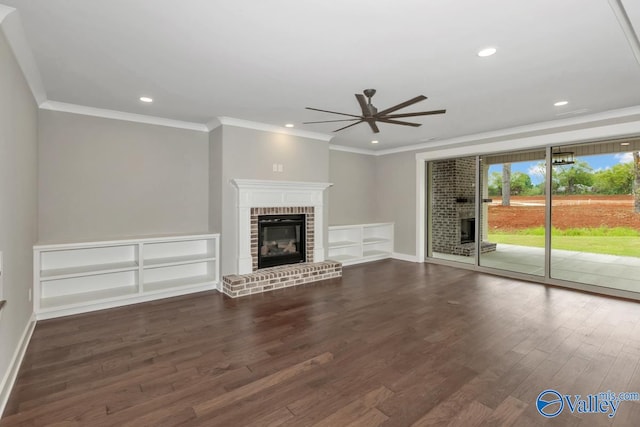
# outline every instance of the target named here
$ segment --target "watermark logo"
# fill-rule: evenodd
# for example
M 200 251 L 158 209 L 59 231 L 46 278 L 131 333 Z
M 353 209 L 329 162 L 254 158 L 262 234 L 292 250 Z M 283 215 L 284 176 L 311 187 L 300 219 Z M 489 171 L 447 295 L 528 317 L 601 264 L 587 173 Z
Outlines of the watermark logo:
M 547 389 L 540 393 L 536 400 L 536 407 L 541 416 L 548 418 L 552 418 L 558 416 L 566 407 L 571 413 L 588 414 L 607 414 L 609 418 L 613 418 L 616 414 L 622 401 L 636 401 L 640 400 L 640 393 L 634 392 L 628 392 L 616 393 L 610 391 L 586 395 L 584 398 L 580 395 L 563 394 L 553 389 Z
M 536 406 L 539 413 L 545 417 L 550 418 L 556 417 L 558 415 L 563 411 L 564 407 L 564 403 L 563 396 L 555 390 L 549 389 L 540 393 L 536 401 Z

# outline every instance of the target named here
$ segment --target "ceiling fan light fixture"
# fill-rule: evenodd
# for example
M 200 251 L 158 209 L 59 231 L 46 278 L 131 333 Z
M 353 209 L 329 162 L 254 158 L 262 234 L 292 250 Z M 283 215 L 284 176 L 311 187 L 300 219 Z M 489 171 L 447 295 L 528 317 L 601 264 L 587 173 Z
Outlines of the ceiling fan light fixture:
M 377 144 L 380 142 L 377 140 L 372 140 L 371 143 L 373 144 Z
M 480 57 L 486 57 L 494 55 L 497 51 L 497 49 L 493 47 L 489 47 L 487 48 L 482 49 L 476 54 Z

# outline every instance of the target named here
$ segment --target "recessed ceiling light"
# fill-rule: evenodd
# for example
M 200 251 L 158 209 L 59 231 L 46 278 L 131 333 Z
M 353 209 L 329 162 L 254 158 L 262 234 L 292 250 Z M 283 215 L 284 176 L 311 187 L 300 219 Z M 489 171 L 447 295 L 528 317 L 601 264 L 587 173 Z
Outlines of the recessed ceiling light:
M 623 142 L 619 145 L 624 146 L 628 146 L 631 144 L 628 142 Z
M 289 128 L 293 128 L 294 126 L 294 124 L 288 123 L 284 125 L 286 126 L 285 127 Z
M 485 48 L 479 51 L 478 51 L 477 55 L 481 57 L 487 57 L 492 55 L 496 53 L 498 49 L 491 47 L 487 48 Z
M 380 142 L 377 140 L 372 140 L 371 143 L 373 144 L 377 144 Z
M 153 102 L 153 99 L 149 97 L 143 96 L 139 98 L 139 100 L 146 103 L 150 103 Z
M 563 101 L 559 101 L 554 103 L 554 106 L 564 106 L 568 104 L 568 101 L 564 100 Z

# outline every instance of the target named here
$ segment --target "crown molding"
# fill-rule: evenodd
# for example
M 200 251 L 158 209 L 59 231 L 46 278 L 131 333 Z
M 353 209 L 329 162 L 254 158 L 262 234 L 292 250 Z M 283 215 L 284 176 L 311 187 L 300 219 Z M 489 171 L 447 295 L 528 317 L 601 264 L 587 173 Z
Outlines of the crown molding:
M 370 155 L 374 156 L 378 155 L 376 151 L 367 149 L 357 148 L 346 146 L 340 145 L 330 144 L 328 149 L 335 151 L 339 151 L 353 153 L 357 154 Z
M 211 131 L 223 125 L 219 119 L 220 118 L 215 117 L 205 124 L 207 128 L 209 132 L 210 131 Z
M 43 82 L 36 62 L 28 42 L 22 26 L 18 11 L 14 8 L 9 7 L 4 5 L 0 5 L 0 27 L 5 36 L 9 46 L 12 51 L 35 100 L 38 105 L 45 101 L 47 97 Z
M 301 130 L 293 128 L 289 128 L 263 123 L 228 117 L 223 116 L 213 120 L 208 123 L 207 126 L 216 126 L 209 129 L 211 130 L 220 125 L 216 125 L 217 121 L 222 125 L 238 127 L 268 132 L 285 134 L 328 142 L 333 138 L 333 136 L 321 133 Z
M 204 132 L 208 132 L 207 126 L 203 124 L 192 122 L 181 121 L 152 116 L 143 115 L 113 110 L 97 108 L 73 104 L 54 101 L 46 101 L 39 105 L 41 109 L 46 110 L 70 113 L 126 121 L 170 127 Z

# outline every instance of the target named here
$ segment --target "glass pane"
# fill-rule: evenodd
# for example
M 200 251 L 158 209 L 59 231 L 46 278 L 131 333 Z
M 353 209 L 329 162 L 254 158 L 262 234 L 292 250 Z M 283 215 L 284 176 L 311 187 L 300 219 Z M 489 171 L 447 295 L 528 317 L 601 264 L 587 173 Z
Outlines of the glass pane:
M 544 253 L 545 241 L 545 168 L 544 151 L 535 151 L 486 156 L 481 157 L 481 175 L 483 203 L 480 222 L 482 242 L 481 246 L 480 265 L 515 272 L 543 276 L 545 261 Z
M 605 143 L 579 145 L 554 149 L 552 157 L 553 168 L 552 199 L 551 277 L 571 281 L 638 292 L 640 288 L 640 182 L 640 143 L 609 142 Z
M 428 235 L 430 239 L 428 255 L 434 258 L 452 260 L 465 263 L 475 264 L 475 186 L 476 174 L 475 157 L 462 158 L 429 162 L 428 168 L 429 178 L 429 218 Z

